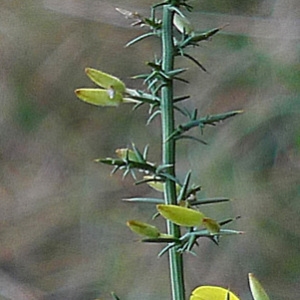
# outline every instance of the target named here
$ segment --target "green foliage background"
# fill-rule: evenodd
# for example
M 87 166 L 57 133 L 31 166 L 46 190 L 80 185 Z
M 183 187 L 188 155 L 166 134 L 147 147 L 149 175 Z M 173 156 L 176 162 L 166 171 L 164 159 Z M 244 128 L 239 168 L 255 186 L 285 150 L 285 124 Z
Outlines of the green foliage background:
M 128 49 L 123 48 L 124 44 L 139 33 L 115 11 L 114 7 L 145 12 L 152 1 L 108 1 L 2 0 L 0 4 L 0 190 L 0 299 L 93 299 L 99 297 L 109 300 L 109 292 L 113 290 L 123 299 L 169 299 L 167 257 L 156 258 L 160 246 L 141 244 L 125 225 L 126 220 L 134 218 L 149 222 L 154 208 L 123 203 L 120 199 L 133 196 L 157 195 L 145 186 L 134 187 L 131 179 L 123 181 L 121 175 L 109 176 L 110 168 L 93 163 L 93 158 L 113 156 L 114 149 L 128 146 L 134 141 L 139 148 L 150 143 L 150 158 L 154 161 L 160 158 L 159 143 L 160 139 L 159 124 L 157 120 L 149 126 L 144 126 L 148 111 L 132 112 L 129 106 L 115 108 L 96 108 L 78 101 L 73 93 L 73 89 L 90 84 L 83 71 L 88 66 L 100 69 L 123 79 L 128 86 L 143 88 L 141 82 L 131 80 L 130 76 L 146 70 L 144 61 L 152 59 L 154 54 L 159 52 L 159 42 L 149 39 Z M 215 284 L 230 288 L 244 299 L 250 299 L 247 284 L 247 272 L 254 272 L 273 299 L 296 299 L 299 293 L 300 265 L 300 213 L 299 190 L 300 146 L 300 12 L 297 0 L 207 1 L 194 1 L 195 15 L 191 16 L 194 27 L 205 30 L 231 22 L 221 35 L 191 51 L 208 69 L 208 74 L 201 72 L 188 61 L 179 58 L 177 66 L 188 66 L 190 85 L 178 84 L 178 94 L 189 93 L 193 98 L 188 105 L 197 107 L 203 115 L 234 109 L 244 109 L 246 113 L 214 128 L 206 129 L 203 138 L 209 142 L 209 147 L 185 141 L 178 143 L 179 174 L 183 177 L 188 169 L 194 169 L 193 180 L 203 186 L 203 197 L 228 196 L 234 200 L 231 205 L 220 204 L 217 209 L 207 206 L 204 211 L 215 219 L 240 215 L 241 219 L 234 224 L 235 228 L 246 231 L 244 235 L 221 240 L 219 248 L 206 239 L 199 245 L 198 256 L 186 256 L 187 291 L 200 284 Z

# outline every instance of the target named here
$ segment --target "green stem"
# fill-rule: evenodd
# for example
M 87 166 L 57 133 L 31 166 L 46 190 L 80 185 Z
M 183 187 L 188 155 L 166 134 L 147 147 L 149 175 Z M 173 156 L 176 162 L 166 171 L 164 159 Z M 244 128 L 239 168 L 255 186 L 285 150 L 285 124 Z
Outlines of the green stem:
M 175 155 L 176 151 L 175 146 L 175 139 L 167 139 L 174 132 L 174 119 L 173 96 L 173 81 L 171 80 L 166 82 L 166 85 L 162 88 L 161 101 L 162 134 L 162 162 L 166 165 L 173 165 L 169 169 L 169 173 L 175 177 Z M 164 72 L 173 71 L 174 63 L 173 26 L 173 12 L 169 9 L 169 5 L 165 5 L 163 9 L 162 38 L 162 68 Z M 173 248 L 169 252 L 169 260 L 172 296 L 172 300 L 185 300 L 185 293 L 183 267 L 183 262 L 182 255 Z M 166 204 L 177 204 L 176 197 L 176 189 L 174 181 L 170 180 L 166 180 L 164 195 Z M 179 226 L 169 221 L 167 221 L 168 234 L 178 237 L 181 235 Z

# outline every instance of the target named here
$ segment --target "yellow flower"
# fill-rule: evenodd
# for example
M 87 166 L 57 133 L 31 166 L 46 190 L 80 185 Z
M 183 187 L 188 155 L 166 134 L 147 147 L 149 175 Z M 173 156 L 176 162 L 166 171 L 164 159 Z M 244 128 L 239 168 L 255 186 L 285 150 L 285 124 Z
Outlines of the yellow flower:
M 124 101 L 123 97 L 126 91 L 126 87 L 124 83 L 118 78 L 98 70 L 90 68 L 86 68 L 85 71 L 88 77 L 96 84 L 101 88 L 84 88 L 76 89 L 75 92 L 76 96 L 83 101 L 97 106 L 117 106 Z
M 215 286 L 200 286 L 193 290 L 190 300 L 223 300 L 227 299 L 234 300 L 240 300 L 237 296 L 227 289 L 221 287 Z
M 199 211 L 192 209 L 176 205 L 172 205 L 158 204 L 157 207 L 158 212 L 165 218 L 180 226 L 184 226 L 188 227 L 199 226 L 202 224 L 203 220 L 205 217 L 203 213 Z

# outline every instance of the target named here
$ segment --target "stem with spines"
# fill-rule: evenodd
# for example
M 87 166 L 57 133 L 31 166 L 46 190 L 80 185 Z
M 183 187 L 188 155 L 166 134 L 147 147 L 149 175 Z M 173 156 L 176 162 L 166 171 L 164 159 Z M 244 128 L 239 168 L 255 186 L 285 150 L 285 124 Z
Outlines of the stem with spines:
M 174 118 L 173 95 L 173 80 L 171 79 L 166 82 L 161 92 L 161 107 L 162 141 L 162 163 L 165 165 L 170 165 L 169 172 L 171 175 L 175 177 L 175 160 L 176 150 L 175 139 L 167 139 L 174 131 Z M 165 5 L 163 8 L 162 31 L 162 70 L 166 73 L 173 70 L 174 66 L 174 56 L 173 33 L 173 16 L 174 14 L 169 5 Z M 185 298 L 184 278 L 183 269 L 183 261 L 182 254 L 178 253 L 174 247 L 169 250 L 169 260 L 172 296 L 172 300 L 184 300 Z M 166 179 L 164 194 L 166 204 L 177 204 L 176 189 L 174 180 Z M 179 238 L 181 234 L 179 226 L 167 220 L 167 229 L 169 234 Z

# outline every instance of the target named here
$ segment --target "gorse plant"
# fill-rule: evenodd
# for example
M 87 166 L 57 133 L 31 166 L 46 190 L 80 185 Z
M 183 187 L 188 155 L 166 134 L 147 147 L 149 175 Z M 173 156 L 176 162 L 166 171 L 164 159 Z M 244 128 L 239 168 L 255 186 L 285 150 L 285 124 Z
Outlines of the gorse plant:
M 202 71 L 206 72 L 206 68 L 196 59 L 188 53 L 188 48 L 197 46 L 217 34 L 223 28 L 215 28 L 206 32 L 197 32 L 184 14 L 185 11 L 191 11 L 193 7 L 184 0 L 169 0 L 152 6 L 150 18 L 146 18 L 135 12 L 130 12 L 123 9 L 116 9 L 122 14 L 133 21 L 133 26 L 146 27 L 148 31 L 127 43 L 128 47 L 149 37 L 155 37 L 161 40 L 161 55 L 147 63 L 150 69 L 148 73 L 134 76 L 134 78 L 143 80 L 148 89 L 142 90 L 129 88 L 118 78 L 95 69 L 87 68 L 85 73 L 99 88 L 80 88 L 75 91 L 77 97 L 86 102 L 98 106 L 117 106 L 124 103 L 132 104 L 135 110 L 144 105 L 150 106 L 148 124 L 156 117 L 161 117 L 161 144 L 162 156 L 159 164 L 147 160 L 148 144 L 142 151 L 133 144 L 131 149 L 127 148 L 117 149 L 115 158 L 98 159 L 99 162 L 113 166 L 113 173 L 119 170 L 123 171 L 124 177 L 130 173 L 137 184 L 147 184 L 152 188 L 164 194 L 159 198 L 138 197 L 124 200 L 132 202 L 150 203 L 156 206 L 157 212 L 156 216 L 162 216 L 166 221 L 166 232 L 162 232 L 157 227 L 139 220 L 128 220 L 127 225 L 134 232 L 142 236 L 142 242 L 157 243 L 163 245 L 159 255 L 169 254 L 170 282 L 173 300 L 186 300 L 183 254 L 185 252 L 193 252 L 194 247 L 198 245 L 201 238 L 207 238 L 218 245 L 221 236 L 238 235 L 243 232 L 223 227 L 238 218 L 233 218 L 221 220 L 216 220 L 210 216 L 206 216 L 201 210 L 201 206 L 207 204 L 216 204 L 231 201 L 227 197 L 199 199 L 200 185 L 191 183 L 192 170 L 187 171 L 183 181 L 179 180 L 176 170 L 176 145 L 182 138 L 206 144 L 204 140 L 190 133 L 192 128 L 200 128 L 200 136 L 207 125 L 214 125 L 243 112 L 239 110 L 210 115 L 198 116 L 197 109 L 190 110 L 184 106 L 183 101 L 188 99 L 189 95 L 174 95 L 174 84 L 179 81 L 189 84 L 183 76 L 187 68 L 175 68 L 175 58 L 184 57 L 192 61 Z M 225 288 L 210 286 L 200 286 L 193 291 L 189 300 L 238 300 L 237 296 Z M 269 299 L 253 275 L 249 275 L 251 288 L 254 299 L 258 300 Z M 181 114 L 186 120 L 178 125 L 175 118 L 176 114 Z M 162 11 L 160 20 L 157 16 L 158 10 Z M 114 299 L 119 298 L 113 294 Z

